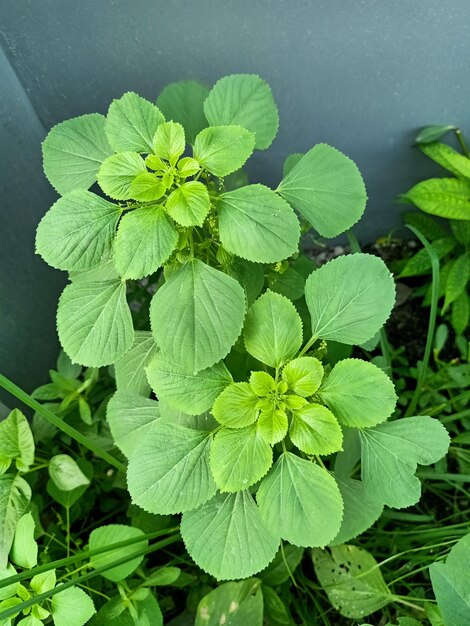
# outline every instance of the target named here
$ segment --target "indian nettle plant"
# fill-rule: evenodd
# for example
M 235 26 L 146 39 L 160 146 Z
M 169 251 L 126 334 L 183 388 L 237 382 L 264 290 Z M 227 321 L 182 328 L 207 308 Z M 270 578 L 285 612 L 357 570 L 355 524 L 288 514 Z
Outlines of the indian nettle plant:
M 56 323 L 61 344 L 74 363 L 95 367 L 114 365 L 118 389 L 108 404 L 107 419 L 116 444 L 128 461 L 127 482 L 132 501 L 151 514 L 182 514 L 181 531 L 187 550 L 197 564 L 218 579 L 243 579 L 261 570 L 274 558 L 282 539 L 297 546 L 322 547 L 341 544 L 368 528 L 380 515 L 384 505 L 399 508 L 414 504 L 421 494 L 416 465 L 436 462 L 446 453 L 449 436 L 437 420 L 424 416 L 388 420 L 395 411 L 396 397 L 392 380 L 375 364 L 351 357 L 332 365 L 326 359 L 330 342 L 363 345 L 380 330 L 393 308 L 395 293 L 393 278 L 379 257 L 358 253 L 340 257 L 317 269 L 298 249 L 301 230 L 311 226 L 323 237 L 335 237 L 351 227 L 362 216 L 366 201 L 365 187 L 355 163 L 334 148 L 322 143 L 286 159 L 283 178 L 275 190 L 261 184 L 249 184 L 241 169 L 254 151 L 268 149 L 278 130 L 278 112 L 269 86 L 258 76 L 241 74 L 221 78 L 211 90 L 193 80 L 171 84 L 163 90 L 155 104 L 130 91 L 111 103 L 107 115 L 89 114 L 60 123 L 52 129 L 43 144 L 45 174 L 61 196 L 38 225 L 36 250 L 49 265 L 68 272 L 70 281 L 60 297 Z M 126 294 L 132 283 L 148 277 L 156 284 L 146 327 L 135 330 Z

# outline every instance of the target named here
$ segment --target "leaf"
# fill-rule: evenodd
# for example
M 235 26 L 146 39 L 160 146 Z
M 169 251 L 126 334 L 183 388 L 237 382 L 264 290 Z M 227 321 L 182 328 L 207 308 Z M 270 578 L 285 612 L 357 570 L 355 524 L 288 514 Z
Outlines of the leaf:
M 224 268 L 224 271 L 237 280 L 242 286 L 244 288 L 248 305 L 251 305 L 260 294 L 263 289 L 265 279 L 263 266 L 257 263 L 253 263 L 237 257 L 233 257 L 232 261 L 228 267 Z
M 229 582 L 218 586 L 203 597 L 198 604 L 194 626 L 220 626 L 221 623 L 227 626 L 263 626 L 263 595 L 260 581 L 255 578 L 237 582 Z
M 19 584 L 18 582 L 10 584 L 5 586 L 4 579 L 8 578 L 17 574 L 17 572 L 11 563 L 8 563 L 5 569 L 0 570 L 0 602 L 10 598 L 18 594 L 17 593 Z
M 420 275 L 429 273 L 431 269 L 431 259 L 426 249 L 423 248 L 407 261 L 403 269 L 399 274 L 398 278 Z M 439 239 L 434 240 L 432 245 L 435 252 L 439 259 L 441 259 L 448 255 L 456 246 L 456 241 L 452 238 L 447 236 Z
M 110 545 L 145 535 L 140 529 L 129 526 L 118 524 L 111 524 L 109 525 L 101 526 L 92 531 L 89 538 L 89 549 L 92 551 L 106 547 Z M 112 550 L 91 556 L 90 561 L 90 565 L 96 569 L 103 567 L 115 561 L 131 555 L 134 553 L 144 549 L 148 546 L 148 541 L 143 538 L 141 542 L 135 543 Z M 105 578 L 114 582 L 118 582 L 124 579 L 137 569 L 145 556 L 141 555 L 127 562 L 112 568 L 106 570 L 100 575 Z
M 73 361 L 89 367 L 100 367 L 117 361 L 132 345 L 134 338 L 134 332 L 131 314 L 127 304 L 125 283 L 121 281 L 104 281 L 95 283 L 79 282 L 73 283 L 67 286 L 60 297 L 57 315 L 57 327 L 62 347 Z
M 321 383 L 324 372 L 321 362 L 316 357 L 299 357 L 286 364 L 282 371 L 282 378 L 288 385 L 288 387 L 293 393 L 302 397 L 309 397 L 316 393 Z
M 141 442 L 156 426 L 160 417 L 160 413 L 158 403 L 154 400 L 149 399 L 128 391 L 117 390 L 108 403 L 107 408 L 107 419 L 115 444 L 123 453 L 128 458 L 132 455 Z
M 249 383 L 243 382 L 229 384 L 217 398 L 212 408 L 212 412 L 214 416 L 220 424 L 233 428 L 243 428 L 252 424 L 256 421 L 259 412 L 257 406 L 259 398 L 253 391 Z
M 358 253 L 337 258 L 327 263 L 312 273 L 306 281 L 305 295 L 312 322 L 312 334 L 322 339 L 336 341 L 347 344 L 362 344 L 372 337 L 383 325 L 389 316 L 395 302 L 395 288 L 393 278 L 383 261 L 371 255 Z
M 404 215 L 405 223 L 415 226 L 430 242 L 433 242 L 444 237 L 448 237 L 448 233 L 436 219 L 427 216 L 427 215 L 420 212 L 406 212 Z
M 7 470 L 12 460 L 16 460 L 16 465 L 19 471 L 27 471 L 34 461 L 35 446 L 33 436 L 28 421 L 22 412 L 18 409 L 14 409 L 4 420 L 0 421 L 0 457 L 3 461 L 3 472 L 0 468 L 0 474 Z
M 95 612 L 93 601 L 83 590 L 76 587 L 71 587 L 63 591 L 55 594 L 51 599 L 51 612 L 53 620 L 55 626 L 84 626 Z
M 245 298 L 243 289 L 236 280 L 196 259 L 184 264 L 157 292 L 153 298 L 150 309 L 151 325 L 157 344 L 166 358 L 195 373 L 216 363 L 226 356 L 240 334 L 245 314 Z
M 348 545 L 343 545 L 331 548 L 331 556 L 327 551 L 315 549 L 312 553 L 312 557 L 316 574 L 333 607 L 343 616 L 355 619 L 359 619 L 376 611 L 392 601 L 393 597 L 384 581 L 377 563 L 371 554 L 359 547 Z
M 128 468 L 128 488 L 133 502 L 148 512 L 162 514 L 171 514 L 193 509 L 203 504 L 215 494 L 216 487 L 209 468 L 209 456 L 211 440 L 207 432 L 191 429 L 169 423 L 159 423 L 152 431 L 148 432 L 132 453 Z
M 107 260 L 89 270 L 73 272 L 75 271 L 69 272 L 69 278 L 71 282 L 103 282 L 108 280 L 112 280 L 120 278 L 114 264 L 113 260 Z
M 293 444 L 298 448 L 307 454 L 316 455 L 327 455 L 342 450 L 342 431 L 335 417 L 328 409 L 321 405 L 317 404 L 309 404 L 299 409 L 292 412 L 292 419 L 289 433 Z
M 451 228 L 452 233 L 457 241 L 465 246 L 470 246 L 470 222 L 466 221 L 456 220 L 449 220 L 449 224 Z
M 219 212 L 219 222 L 220 238 L 224 248 L 238 256 L 255 262 L 270 263 L 285 259 L 296 252 L 298 248 L 300 233 L 299 222 L 290 206 L 270 189 L 259 184 L 242 187 L 220 195 L 217 201 L 217 205 Z
M 360 173 L 354 162 L 334 148 L 325 144 L 318 144 L 306 153 L 282 180 L 277 190 L 281 196 L 303 215 L 323 237 L 335 237 L 348 229 L 358 221 L 364 211 L 367 198 L 365 187 Z
M 293 301 L 300 299 L 304 294 L 305 279 L 301 274 L 291 267 L 289 267 L 282 273 L 272 272 L 268 277 L 268 283 L 271 290 L 281 294 Z
M 77 464 L 69 455 L 63 454 L 59 454 L 52 457 L 49 462 L 48 470 L 51 479 L 60 491 L 70 491 L 82 486 L 89 485 L 90 481 Z
M 217 433 L 212 444 L 210 460 L 211 470 L 218 488 L 223 492 L 235 492 L 247 489 L 261 479 L 268 471 L 272 464 L 273 458 L 272 448 L 259 434 L 256 424 L 243 428 L 232 429 L 224 428 Z
M 143 159 L 137 152 L 125 151 L 113 155 L 109 157 L 104 161 L 99 170 L 97 176 L 98 182 L 104 193 L 114 199 L 121 200 L 127 200 L 132 198 L 130 188 L 135 177 L 142 173 L 147 171 Z
M 197 160 L 190 157 L 184 157 L 178 161 L 177 167 L 179 175 L 186 178 L 186 177 L 193 176 L 201 170 L 200 165 Z
M 461 255 L 455 260 L 450 269 L 447 278 L 445 286 L 445 300 L 442 313 L 464 292 L 465 292 L 470 279 L 470 253 L 466 253 Z
M 113 100 L 109 108 L 105 125 L 105 131 L 109 142 L 115 152 L 130 151 L 145 153 L 152 152 L 152 140 L 159 125 L 165 121 L 163 114 L 155 105 L 133 92 L 127 92 L 121 98 Z
M 449 444 L 449 436 L 445 428 L 438 420 L 425 416 L 405 418 L 384 423 L 373 428 L 360 430 L 362 463 L 361 472 L 364 486 L 371 497 L 393 508 L 404 508 L 414 504 L 420 499 L 421 485 L 419 480 L 415 475 L 417 464 L 428 465 L 436 462 L 446 454 Z
M 357 427 L 374 426 L 386 420 L 394 411 L 397 399 L 393 383 L 389 377 L 376 365 L 359 359 L 350 358 L 338 362 L 324 381 L 318 393 L 319 396 L 328 406 L 341 422 L 350 427 Z
M 183 153 L 185 149 L 185 139 L 184 130 L 181 124 L 172 121 L 161 124 L 157 129 L 153 141 L 153 151 L 156 156 L 167 161 L 173 166 Z
M 270 411 L 261 412 L 257 424 L 258 433 L 268 444 L 272 446 L 284 439 L 288 430 L 288 420 L 285 411 L 277 409 L 273 409 Z
M 449 219 L 470 220 L 470 182 L 466 180 L 451 178 L 431 178 L 417 184 L 402 197 L 402 201 L 411 203 L 427 213 Z
M 417 144 L 425 144 L 433 142 L 439 140 L 443 135 L 452 130 L 456 130 L 456 127 L 451 125 L 435 125 L 422 128 L 418 134 L 415 140 Z
M 115 242 L 115 260 L 116 266 L 121 276 L 126 279 L 138 279 L 153 273 L 167 261 L 176 247 L 178 240 L 178 233 L 173 223 L 167 216 L 162 206 L 150 206 L 139 208 L 123 216 L 117 234 Z
M 257 359 L 270 366 L 276 368 L 281 366 L 292 358 L 300 349 L 302 341 L 302 322 L 293 304 L 287 298 L 267 290 L 251 307 L 247 315 L 244 330 L 244 338 L 246 350 Z
M 197 136 L 194 143 L 194 158 L 208 171 L 218 177 L 223 177 L 228 175 L 242 167 L 253 152 L 255 140 L 254 134 L 245 129 L 240 126 L 212 126 L 201 131 Z
M 262 481 L 257 493 L 257 499 L 262 519 L 271 532 L 297 546 L 324 546 L 332 540 L 340 528 L 343 506 L 340 492 L 334 479 L 326 470 L 309 461 L 302 459 L 290 452 L 283 452 L 269 473 Z
M 193 226 L 202 226 L 211 206 L 208 191 L 205 185 L 198 181 L 188 181 L 181 185 L 171 193 L 166 202 L 166 209 L 170 216 L 179 224 L 186 227 Z
M 201 130 L 207 126 L 207 121 L 204 115 L 203 108 L 203 103 L 209 93 L 209 89 L 204 85 L 196 81 L 189 80 L 169 84 L 162 91 L 157 100 L 157 105 L 162 111 L 166 118 L 179 123 L 183 126 L 186 136 L 188 142 L 193 144 L 196 136 Z
M 258 396 L 265 396 L 276 389 L 276 383 L 274 379 L 271 375 L 266 372 L 262 371 L 252 371 L 250 376 L 250 380 L 249 385 L 254 393 Z
M 226 386 L 232 382 L 232 377 L 222 361 L 195 374 L 167 359 L 159 352 L 151 361 L 147 369 L 147 375 L 149 383 L 159 399 L 164 400 L 175 409 L 183 411 L 191 415 L 199 415 L 212 407 L 216 399 Z
M 282 545 L 274 560 L 270 563 L 266 569 L 260 572 L 259 576 L 265 585 L 277 586 L 287 581 L 293 574 L 300 563 L 304 552 L 302 548 L 288 544 Z
M 76 271 L 91 269 L 110 257 L 116 228 L 121 212 L 120 208 L 94 194 L 84 190 L 76 190 L 59 199 L 44 216 L 38 226 L 36 237 L 36 252 L 51 266 L 61 270 Z
M 80 499 L 90 486 L 91 479 L 93 478 L 93 465 L 84 458 L 77 458 L 77 465 L 88 480 L 88 483 L 67 491 L 59 489 L 52 480 L 48 480 L 46 487 L 48 494 L 58 503 L 67 508 L 71 507 Z
M 213 87 L 204 103 L 204 113 L 211 126 L 222 125 L 239 125 L 254 133 L 256 137 L 255 148 L 261 150 L 269 147 L 277 133 L 279 122 L 277 107 L 269 85 L 258 76 L 253 74 L 236 74 L 221 78 Z
M 166 191 L 166 187 L 160 179 L 150 172 L 142 172 L 133 179 L 130 185 L 129 192 L 129 196 L 142 202 L 156 201 L 164 195 Z
M 269 623 L 273 623 L 279 626 L 284 625 L 289 626 L 292 622 L 288 611 L 285 605 L 279 596 L 271 587 L 264 585 L 263 588 L 263 595 L 265 610 L 265 614 L 269 621 Z
M 466 292 L 463 292 L 453 303 L 451 314 L 451 318 L 452 326 L 457 334 L 458 335 L 463 334 L 469 323 L 470 313 L 470 299 Z
M 115 364 L 114 368 L 117 388 L 122 392 L 128 392 L 146 397 L 150 396 L 150 387 L 147 381 L 146 372 L 146 368 L 156 352 L 157 348 L 151 333 L 147 331 L 135 331 L 135 336 L 133 345 Z
M 156 586 L 166 586 L 171 585 L 179 579 L 181 573 L 181 569 L 177 567 L 173 567 L 160 567 L 152 573 L 148 574 L 145 580 L 144 584 L 151 587 Z
M 96 176 L 101 164 L 112 152 L 105 134 L 105 117 L 99 114 L 88 114 L 62 122 L 51 129 L 42 145 L 44 171 L 49 181 L 56 190 L 62 195 L 77 189 L 88 189 L 96 180 Z
M 290 172 L 300 161 L 303 157 L 305 153 L 294 153 L 288 156 L 287 156 L 284 162 L 283 167 L 283 178 L 285 178 Z
M 30 587 L 34 591 L 35 595 L 38 595 L 53 589 L 56 585 L 56 570 L 54 569 L 36 575 L 31 578 Z
M 470 159 L 467 157 L 460 154 L 448 145 L 441 143 L 434 142 L 421 145 L 420 148 L 425 155 L 449 171 L 457 177 L 462 176 L 468 178 L 470 177 Z
M 37 564 L 38 554 L 38 546 L 34 538 L 35 524 L 32 514 L 29 512 L 24 515 L 18 520 L 12 545 L 10 555 L 10 560 L 20 567 L 29 569 L 33 567 Z
M 279 545 L 279 538 L 268 530 L 262 522 L 259 510 L 248 490 L 232 494 L 219 494 L 197 510 L 182 514 L 181 532 L 187 550 L 198 566 L 219 580 L 246 578 L 265 568 L 274 557 Z
M 17 525 L 19 520 L 25 513 L 31 498 L 31 489 L 28 483 L 22 477 L 11 474 L 0 475 L 0 571 L 7 567 L 7 561 Z

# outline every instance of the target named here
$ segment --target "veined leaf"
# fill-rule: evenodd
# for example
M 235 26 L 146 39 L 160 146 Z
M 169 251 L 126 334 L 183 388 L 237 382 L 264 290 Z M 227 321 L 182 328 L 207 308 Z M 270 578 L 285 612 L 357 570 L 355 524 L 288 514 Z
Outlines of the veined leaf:
M 464 292 L 466 292 L 470 277 L 470 253 L 465 253 L 457 258 L 452 265 L 448 274 L 445 286 L 445 299 L 443 308 L 443 312 Z
M 58 269 L 73 271 L 79 271 L 88 270 L 97 266 L 110 257 L 117 225 L 121 212 L 120 207 L 105 200 L 94 194 L 84 190 L 76 190 L 59 199 L 44 216 L 38 226 L 36 237 L 36 252 L 50 265 Z
M 115 266 L 113 260 L 109 260 L 103 262 L 89 270 L 81 271 L 75 271 L 69 272 L 69 278 L 71 282 L 101 282 L 118 279 L 120 278 Z
M 201 131 L 197 136 L 194 143 L 194 157 L 203 167 L 216 176 L 223 177 L 228 175 L 242 167 L 253 152 L 255 140 L 254 134 L 240 126 L 212 126 Z
M 281 294 L 293 301 L 300 299 L 304 294 L 305 282 L 306 278 L 292 267 L 288 267 L 283 273 L 271 272 L 268 276 L 268 283 L 271 290 Z
M 415 226 L 430 242 L 433 242 L 444 237 L 448 237 L 448 233 L 437 220 L 421 212 L 416 211 L 414 212 L 405 212 L 404 217 L 405 223 Z
M 465 246 L 470 246 L 470 222 L 466 221 L 458 220 L 449 220 L 449 224 L 452 232 L 454 236 L 457 241 Z
M 227 386 L 217 398 L 212 409 L 212 413 L 219 423 L 230 428 L 243 428 L 251 425 L 256 421 L 259 411 L 257 407 L 259 398 L 253 391 L 249 383 L 243 382 L 237 382 Z
M 305 549 L 289 544 L 285 544 L 278 552 L 274 560 L 270 563 L 266 569 L 259 573 L 259 576 L 262 580 L 264 584 L 275 587 L 287 581 L 294 572 L 300 563 Z
M 246 578 L 265 568 L 274 557 L 279 545 L 279 536 L 271 533 L 262 522 L 259 510 L 248 490 L 232 494 L 219 494 L 197 510 L 182 514 L 181 531 L 188 552 L 198 566 L 219 580 Z
M 288 430 L 288 419 L 285 411 L 273 408 L 273 410 L 261 412 L 257 424 L 258 433 L 268 444 L 272 446 L 284 439 Z
M 211 206 L 207 187 L 202 183 L 198 181 L 188 181 L 181 185 L 171 193 L 166 202 L 166 209 L 171 217 L 179 224 L 186 227 L 193 226 L 202 226 Z
M 28 483 L 22 477 L 10 474 L 0 475 L 0 571 L 6 569 L 8 557 L 13 540 L 16 528 L 19 520 L 25 513 L 31 498 L 31 489 Z
M 150 387 L 147 381 L 146 373 L 145 369 L 156 352 L 157 347 L 151 333 L 146 331 L 136 331 L 133 345 L 115 364 L 115 369 L 116 385 L 119 391 L 128 392 L 148 397 L 150 394 Z
M 147 171 L 145 165 L 144 161 L 138 153 L 129 151 L 125 151 L 113 155 L 109 157 L 104 161 L 99 170 L 97 176 L 98 182 L 104 193 L 114 199 L 121 200 L 127 200 L 133 197 L 130 190 L 133 180 L 140 174 Z
M 451 314 L 451 318 L 452 326 L 457 334 L 458 335 L 462 334 L 468 326 L 470 315 L 470 299 L 467 293 L 463 292 L 453 303 Z
M 367 197 L 363 180 L 357 167 L 353 161 L 334 148 L 325 144 L 318 144 L 305 154 L 300 160 L 290 171 L 281 182 L 277 190 L 287 201 L 303 215 L 323 237 L 335 237 L 349 228 L 358 221 L 364 211 Z
M 129 192 L 130 197 L 143 202 L 155 201 L 161 198 L 166 193 L 166 187 L 164 183 L 152 173 L 147 171 L 139 174 L 133 179 L 130 185 Z
M 276 390 L 276 383 L 273 377 L 269 373 L 262 371 L 252 371 L 250 376 L 249 385 L 254 393 L 258 396 L 266 396 L 270 392 Z
M 89 538 L 89 549 L 92 551 L 117 543 L 131 539 L 137 538 L 145 534 L 139 529 L 134 527 L 118 524 L 112 524 L 99 527 L 92 531 Z M 96 569 L 112 563 L 112 562 L 130 555 L 148 546 L 148 540 L 144 539 L 142 541 L 123 547 L 92 556 L 90 560 L 90 565 Z M 118 582 L 124 579 L 132 573 L 137 568 L 144 558 L 143 555 L 122 564 L 104 571 L 101 575 L 105 578 L 114 582 Z
M 167 161 L 173 166 L 183 153 L 185 149 L 185 138 L 183 126 L 176 122 L 171 121 L 161 124 L 157 129 L 153 141 L 153 151 L 156 156 Z
M 98 367 L 113 363 L 129 350 L 134 340 L 134 332 L 131 314 L 126 301 L 125 283 L 118 281 L 108 281 L 91 283 L 83 282 L 73 283 L 67 286 L 60 297 L 57 315 L 57 324 L 60 341 L 64 349 L 73 361 L 92 367 Z
M 149 432 L 154 429 L 160 417 L 159 405 L 156 401 L 141 396 L 133 392 L 117 390 L 108 403 L 107 408 L 107 419 L 115 444 L 123 453 L 128 458 L 132 455 L 142 440 L 146 438 Z
M 203 110 L 203 104 L 210 90 L 204 85 L 196 81 L 182 81 L 169 84 L 162 91 L 157 100 L 157 104 L 167 119 L 180 123 L 183 127 L 186 135 L 187 140 L 190 144 L 194 143 L 195 138 L 200 131 L 208 125 Z
M 194 626 L 220 626 L 220 620 L 224 620 L 224 616 L 228 616 L 228 620 L 224 622 L 227 626 L 239 626 L 246 624 L 252 626 L 263 626 L 263 593 L 261 589 L 261 580 L 254 578 L 237 582 L 229 582 L 218 586 L 202 598 L 198 604 Z
M 342 450 L 342 442 L 343 438 L 341 429 L 334 415 L 328 409 L 321 405 L 317 404 L 309 404 L 292 412 L 292 420 L 289 432 L 292 442 L 297 448 L 310 455 L 327 455 Z
M 71 491 L 76 488 L 90 484 L 90 480 L 85 475 L 73 458 L 66 454 L 57 454 L 50 459 L 48 468 L 50 477 L 58 489 L 62 491 Z
M 321 383 L 324 372 L 321 362 L 316 357 L 301 357 L 288 362 L 282 371 L 282 378 L 288 385 L 290 390 L 297 395 L 304 397 L 309 397 L 316 393 Z
M 260 294 L 264 285 L 265 279 L 263 266 L 257 263 L 253 263 L 238 257 L 233 257 L 233 258 L 229 266 L 224 269 L 229 275 L 233 277 L 241 284 L 245 291 L 248 307 L 252 304 Z
M 398 277 L 399 278 L 420 275 L 430 273 L 431 269 L 431 259 L 426 249 L 424 247 L 408 260 Z M 456 241 L 451 237 L 447 236 L 433 241 L 433 248 L 439 259 L 441 259 L 448 255 L 456 246 Z
M 57 593 L 51 598 L 51 614 L 55 626 L 84 626 L 90 619 L 95 612 L 93 601 L 83 590 L 74 586 Z M 135 548 L 135 545 L 131 547 Z
M 52 186 L 62 195 L 77 189 L 88 189 L 96 180 L 96 176 L 101 164 L 113 152 L 105 136 L 105 117 L 99 114 L 88 114 L 62 122 L 51 129 L 42 145 L 44 171 Z
M 402 196 L 403 201 L 412 203 L 425 212 L 434 215 L 450 219 L 470 220 L 470 181 L 461 179 L 449 178 L 432 178 L 419 183 Z
M 20 567 L 29 569 L 33 567 L 37 564 L 38 550 L 38 546 L 34 538 L 35 522 L 31 513 L 27 513 L 21 517 L 18 521 L 12 546 L 10 556 L 11 561 Z
M 418 134 L 415 140 L 417 144 L 424 144 L 434 142 L 439 140 L 443 135 L 452 130 L 456 130 L 456 127 L 451 125 L 431 125 L 423 128 Z
M 470 159 L 460 154 L 446 144 L 442 143 L 433 142 L 420 145 L 420 148 L 425 155 L 452 173 L 456 176 L 462 176 L 466 178 L 470 178 Z
M 294 153 L 287 156 L 284 162 L 283 167 L 283 178 L 285 178 L 290 172 L 300 161 L 303 157 L 305 153 Z
M 300 229 L 298 220 L 290 206 L 270 189 L 260 184 L 246 186 L 223 194 L 218 199 L 220 238 L 224 248 L 236 255 L 251 261 L 262 263 L 270 263 L 285 259 L 297 251 L 300 234 Z
M 0 474 L 4 473 L 8 468 L 12 460 L 16 460 L 16 466 L 21 471 L 27 471 L 34 461 L 35 446 L 32 432 L 28 422 L 23 413 L 18 408 L 10 412 L 7 418 L 0 422 Z

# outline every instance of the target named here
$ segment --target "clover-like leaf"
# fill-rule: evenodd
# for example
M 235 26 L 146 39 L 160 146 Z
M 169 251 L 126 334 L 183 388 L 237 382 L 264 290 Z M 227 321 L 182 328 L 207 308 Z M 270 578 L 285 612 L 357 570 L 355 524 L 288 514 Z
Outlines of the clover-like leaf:
M 227 386 L 217 398 L 212 409 L 212 413 L 219 423 L 232 428 L 243 428 L 249 426 L 255 422 L 259 412 L 257 406 L 259 399 L 252 389 L 249 383 L 243 382 L 237 382 Z
M 194 143 L 195 138 L 200 131 L 208 125 L 203 109 L 203 104 L 210 90 L 204 85 L 196 81 L 189 80 L 172 83 L 166 86 L 159 95 L 157 101 L 157 105 L 168 119 L 179 123 L 183 126 L 187 140 L 190 144 Z
M 286 364 L 282 371 L 282 378 L 288 385 L 290 390 L 297 395 L 304 397 L 312 396 L 319 388 L 322 380 L 324 371 L 321 363 L 316 357 L 299 357 Z
M 107 404 L 107 419 L 115 444 L 123 453 L 128 458 L 131 456 L 142 440 L 146 438 L 149 431 L 154 429 L 160 418 L 159 406 L 157 401 L 142 396 L 132 392 L 117 390 Z
M 292 419 L 289 431 L 290 437 L 295 446 L 304 452 L 313 455 L 325 455 L 342 450 L 342 431 L 334 415 L 328 409 L 321 405 L 317 404 L 308 404 L 292 412 Z
M 148 383 L 145 369 L 156 352 L 157 347 L 151 333 L 147 331 L 136 331 L 133 345 L 115 364 L 115 371 L 116 385 L 119 391 L 128 392 L 148 397 L 150 394 L 150 387 Z
M 97 174 L 98 183 L 105 194 L 114 199 L 121 200 L 127 200 L 132 198 L 131 190 L 131 186 L 135 178 L 140 174 L 146 172 L 145 164 L 143 159 L 138 153 L 130 151 L 125 151 L 113 155 L 107 158 L 101 166 Z
M 171 217 L 179 224 L 186 227 L 193 226 L 202 226 L 211 206 L 207 187 L 202 183 L 198 181 L 188 181 L 181 185 L 171 193 L 166 202 L 166 209 Z
M 99 549 L 104 548 L 113 544 L 140 537 L 145 534 L 140 529 L 133 527 L 120 524 L 109 524 L 97 528 L 91 532 L 89 539 L 89 549 L 92 551 Z M 148 540 L 143 538 L 141 542 L 134 543 L 127 546 L 104 552 L 92 556 L 90 560 L 91 566 L 97 569 L 110 564 L 115 561 L 130 555 L 148 546 Z M 105 578 L 114 582 L 118 582 L 124 579 L 137 569 L 137 568 L 144 558 L 143 555 L 134 558 L 125 563 L 106 570 L 101 575 Z
M 240 126 L 213 126 L 202 130 L 197 136 L 194 143 L 194 157 L 203 167 L 216 176 L 220 177 L 224 177 L 228 175 L 242 167 L 253 152 L 255 140 L 254 134 Z

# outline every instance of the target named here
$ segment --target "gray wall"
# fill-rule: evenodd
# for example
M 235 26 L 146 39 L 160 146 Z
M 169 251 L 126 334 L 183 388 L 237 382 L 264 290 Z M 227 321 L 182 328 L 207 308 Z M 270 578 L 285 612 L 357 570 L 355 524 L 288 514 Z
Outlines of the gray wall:
M 277 185 L 285 155 L 295 151 L 304 151 L 317 142 L 326 141 L 353 157 L 364 174 L 370 198 L 363 224 L 356 229 L 362 240 L 373 239 L 399 223 L 399 209 L 393 199 L 421 178 L 438 171 L 410 147 L 417 128 L 430 123 L 455 123 L 465 129 L 470 127 L 470 83 L 467 64 L 470 57 L 470 3 L 466 0 L 238 0 L 163 1 L 159 0 L 41 0 L 1 0 L 0 43 L 6 56 L 0 60 L 2 164 L 0 174 L 3 207 L 0 219 L 0 301 L 2 320 L 0 327 L 0 369 L 29 389 L 47 377 L 47 367 L 53 364 L 56 352 L 54 310 L 62 278 L 33 256 L 34 227 L 53 200 L 53 193 L 41 175 L 39 143 L 48 128 L 60 120 L 87 112 L 105 112 L 111 99 L 131 89 L 152 100 L 166 83 L 191 76 L 211 83 L 224 74 L 239 72 L 257 72 L 271 84 L 280 109 L 281 130 L 269 152 L 256 154 L 251 169 L 253 179 Z

